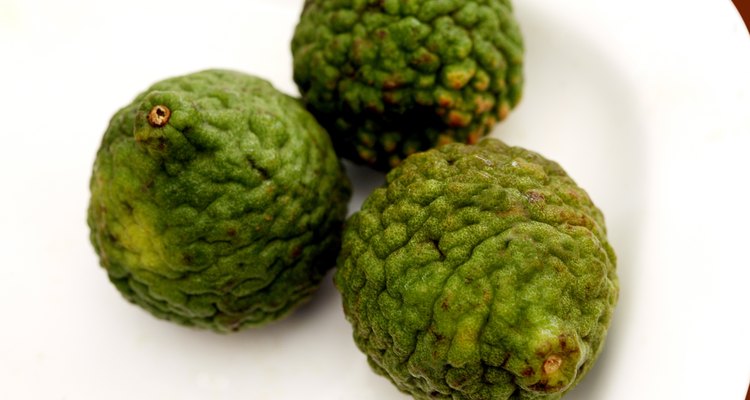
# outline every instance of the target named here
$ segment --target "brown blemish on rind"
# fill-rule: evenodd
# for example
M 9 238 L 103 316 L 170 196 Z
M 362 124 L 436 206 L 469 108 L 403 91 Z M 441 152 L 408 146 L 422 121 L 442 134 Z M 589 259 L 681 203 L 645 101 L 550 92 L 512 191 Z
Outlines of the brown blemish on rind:
M 507 102 L 502 102 L 499 107 L 498 110 L 498 116 L 499 120 L 503 120 L 507 117 L 510 112 L 511 107 L 510 106 Z
M 301 255 L 303 250 L 301 246 L 296 246 L 292 249 L 291 253 L 291 257 L 294 258 L 296 258 L 300 256 Z
M 171 115 L 171 110 L 167 107 L 163 105 L 155 105 L 150 111 L 147 117 L 148 121 L 150 125 L 157 128 L 165 126 L 168 122 Z
M 553 373 L 559 369 L 562 363 L 562 359 L 556 355 L 550 355 L 545 361 L 543 365 L 543 372 L 548 375 Z

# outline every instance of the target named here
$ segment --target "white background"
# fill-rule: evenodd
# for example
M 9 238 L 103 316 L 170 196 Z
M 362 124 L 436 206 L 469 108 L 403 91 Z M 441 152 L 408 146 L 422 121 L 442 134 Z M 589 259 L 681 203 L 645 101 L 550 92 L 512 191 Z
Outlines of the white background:
M 0 399 L 406 399 L 384 379 L 372 373 L 351 339 L 351 330 L 342 313 L 339 296 L 328 279 L 313 300 L 289 318 L 266 327 L 227 336 L 188 329 L 160 321 L 124 301 L 108 281 L 90 245 L 85 221 L 89 178 L 94 155 L 111 115 L 154 81 L 210 67 L 233 68 L 268 78 L 282 91 L 298 93 L 291 79 L 290 39 L 302 1 L 280 0 L 188 2 L 0 0 Z M 605 352 L 589 376 L 566 399 L 743 399 L 750 379 L 750 203 L 748 196 L 750 145 L 750 37 L 729 0 L 664 0 L 598 1 L 518 0 L 515 9 L 525 37 L 527 86 L 522 103 L 493 134 L 511 144 L 529 147 L 561 163 L 605 212 L 611 240 L 618 254 L 622 292 Z M 350 210 L 357 211 L 363 196 L 383 178 L 358 168 L 349 168 L 358 185 Z

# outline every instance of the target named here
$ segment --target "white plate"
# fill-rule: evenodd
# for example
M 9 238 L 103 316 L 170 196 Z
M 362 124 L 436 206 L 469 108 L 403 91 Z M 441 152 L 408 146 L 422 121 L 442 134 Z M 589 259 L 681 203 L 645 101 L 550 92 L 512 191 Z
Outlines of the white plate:
M 291 77 L 289 42 L 302 0 L 182 2 L 7 1 L 0 2 L 0 111 L 2 118 L 0 157 L 0 319 L 0 399 L 406 399 L 384 379 L 372 373 L 355 347 L 335 290 L 328 280 L 312 302 L 287 319 L 264 328 L 225 336 L 179 327 L 154 318 L 124 301 L 108 282 L 90 245 L 85 220 L 90 169 L 97 146 L 111 114 L 156 80 L 209 67 L 233 68 L 264 76 L 288 93 L 297 93 Z M 517 1 L 517 15 L 527 42 L 527 86 L 522 104 L 493 134 L 512 144 L 529 147 L 561 163 L 605 212 L 611 239 L 618 254 L 622 292 L 605 352 L 588 377 L 566 399 L 741 399 L 750 379 L 750 283 L 748 191 L 750 128 L 750 39 L 730 1 Z M 359 186 L 351 207 L 357 209 L 367 189 Z

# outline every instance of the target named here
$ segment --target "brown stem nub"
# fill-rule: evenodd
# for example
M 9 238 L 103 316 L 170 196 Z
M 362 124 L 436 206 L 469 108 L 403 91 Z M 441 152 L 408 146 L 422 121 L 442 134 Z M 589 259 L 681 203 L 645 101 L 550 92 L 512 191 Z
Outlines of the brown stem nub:
M 170 109 L 163 105 L 155 105 L 150 111 L 147 118 L 150 125 L 154 127 L 163 127 L 168 123 L 171 113 Z
M 562 359 L 556 355 L 552 355 L 547 358 L 543 364 L 543 370 L 545 374 L 550 374 L 558 370 L 562 363 Z

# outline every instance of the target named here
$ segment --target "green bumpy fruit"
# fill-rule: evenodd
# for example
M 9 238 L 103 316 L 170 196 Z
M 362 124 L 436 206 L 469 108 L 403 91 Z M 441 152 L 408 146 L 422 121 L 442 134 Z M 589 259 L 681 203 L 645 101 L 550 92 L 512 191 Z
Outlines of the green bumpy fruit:
M 93 167 L 88 221 L 90 238 L 111 281 L 127 299 L 163 319 L 222 332 L 232 331 L 278 319 L 312 294 L 327 271 L 335 265 L 351 187 L 326 133 L 297 100 L 280 93 L 262 79 L 232 71 L 208 70 L 158 82 L 114 115 L 105 133 Z
M 558 399 L 582 379 L 600 353 L 618 296 L 615 255 L 607 240 L 603 215 L 559 165 L 533 152 L 506 145 L 494 139 L 485 139 L 477 145 L 452 144 L 411 156 L 387 175 L 387 185 L 371 193 L 360 210 L 347 221 L 334 282 L 342 293 L 345 315 L 352 325 L 354 338 L 375 371 L 387 377 L 401 390 L 419 399 Z
M 383 170 L 393 167 L 409 154 L 451 142 L 475 143 L 508 115 L 521 98 L 523 82 L 523 40 L 509 0 L 307 0 L 294 34 L 292 44 L 294 78 L 307 106 L 330 133 L 340 156 Z

